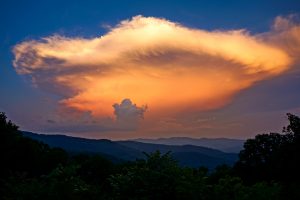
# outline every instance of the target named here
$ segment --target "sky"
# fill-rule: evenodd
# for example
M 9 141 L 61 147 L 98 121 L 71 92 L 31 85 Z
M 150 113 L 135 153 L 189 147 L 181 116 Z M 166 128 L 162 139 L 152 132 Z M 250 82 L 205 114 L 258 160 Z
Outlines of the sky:
M 49 134 L 65 134 L 80 137 L 118 139 L 174 137 L 214 138 L 221 137 L 246 139 L 260 133 L 279 132 L 287 122 L 286 113 L 300 114 L 300 0 L 262 0 L 242 1 L 234 0 L 220 1 L 212 0 L 208 1 L 176 0 L 156 1 L 115 0 L 103 1 L 29 1 L 0 0 L 0 109 L 23 130 Z

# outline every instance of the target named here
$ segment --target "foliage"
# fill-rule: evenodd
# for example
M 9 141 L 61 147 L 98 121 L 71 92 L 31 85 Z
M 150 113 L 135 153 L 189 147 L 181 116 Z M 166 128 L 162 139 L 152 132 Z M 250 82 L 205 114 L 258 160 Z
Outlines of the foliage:
M 254 139 L 248 139 L 244 145 L 244 150 L 241 151 L 239 155 L 239 161 L 235 164 L 235 169 L 239 176 L 240 176 L 249 183 L 254 183 L 258 181 L 276 181 L 290 183 L 299 181 L 300 175 L 300 158 L 299 154 L 300 146 L 300 119 L 296 116 L 288 113 L 289 125 L 283 128 L 283 134 L 275 133 L 257 135 Z
M 17 126 L 7 119 L 4 113 L 0 113 L 0 145 L 1 149 L 0 154 L 2 166 L 0 172 L 0 199 L 20 199 L 29 200 L 42 199 L 46 200 L 55 199 L 141 199 L 166 199 L 233 200 L 300 199 L 299 158 L 300 118 L 294 115 L 288 114 L 289 125 L 283 129 L 283 133 L 260 134 L 253 139 L 246 140 L 244 148 L 240 153 L 239 160 L 233 168 L 225 165 L 218 166 L 213 172 L 204 167 L 194 168 L 180 167 L 172 157 L 171 153 L 162 154 L 158 151 L 145 155 L 145 159 L 138 160 L 131 162 L 115 164 L 99 155 L 77 154 L 70 154 L 59 148 L 52 148 L 45 144 L 22 136 Z

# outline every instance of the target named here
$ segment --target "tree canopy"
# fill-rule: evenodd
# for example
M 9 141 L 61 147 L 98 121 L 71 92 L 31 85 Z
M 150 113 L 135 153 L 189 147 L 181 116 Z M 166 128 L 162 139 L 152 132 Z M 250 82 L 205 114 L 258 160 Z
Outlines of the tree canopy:
M 146 154 L 144 159 L 128 162 L 114 163 L 99 155 L 93 155 L 85 153 L 76 154 L 57 148 L 52 148 L 45 144 L 23 136 L 14 123 L 7 119 L 5 113 L 0 112 L 0 157 L 1 161 L 0 180 L 0 199 L 14 199 L 27 200 L 42 199 L 46 200 L 55 199 L 149 199 L 164 199 L 235 200 L 300 199 L 299 158 L 300 118 L 294 115 L 287 114 L 289 123 L 281 133 L 258 134 L 255 138 L 247 140 L 236 164 L 232 167 L 225 165 L 218 166 L 213 172 L 204 167 L 194 168 L 180 167 L 170 152 L 163 154 L 158 151 Z

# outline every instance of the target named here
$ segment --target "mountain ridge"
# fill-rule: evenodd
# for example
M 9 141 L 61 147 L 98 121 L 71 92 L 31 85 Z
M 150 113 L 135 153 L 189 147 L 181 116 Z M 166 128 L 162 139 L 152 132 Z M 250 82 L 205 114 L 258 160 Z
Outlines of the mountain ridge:
M 135 141 L 139 142 L 155 144 L 176 145 L 190 145 L 206 147 L 220 150 L 227 153 L 239 153 L 239 151 L 243 149 L 243 145 L 245 141 L 245 140 L 238 139 L 224 138 L 200 138 L 180 137 L 172 137 L 168 138 L 164 138 L 148 139 L 141 138 L 129 140 L 131 141 Z
M 88 139 L 62 135 L 53 135 L 39 134 L 23 131 L 23 135 L 43 142 L 52 147 L 59 147 L 73 153 L 89 153 L 106 155 L 124 161 L 131 161 L 145 158 L 144 152 L 146 153 L 150 153 L 158 150 L 163 153 L 171 152 L 174 159 L 178 161 L 181 166 L 196 167 L 204 166 L 210 169 L 214 169 L 217 165 L 224 164 L 232 165 L 237 159 L 237 154 L 231 153 L 226 153 L 219 150 L 205 147 L 190 145 L 174 145 L 154 144 L 132 141 L 113 141 L 106 139 Z

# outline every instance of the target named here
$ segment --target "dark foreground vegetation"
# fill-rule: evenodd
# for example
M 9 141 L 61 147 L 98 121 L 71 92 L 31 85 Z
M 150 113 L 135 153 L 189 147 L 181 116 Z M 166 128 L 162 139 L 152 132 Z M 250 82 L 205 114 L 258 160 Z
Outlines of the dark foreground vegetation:
M 300 119 L 292 114 L 288 114 L 289 125 L 283 129 L 282 134 L 274 133 L 257 135 L 254 139 L 247 140 L 244 145 L 244 149 L 240 152 L 238 161 L 232 168 L 225 165 L 217 167 L 213 172 L 209 172 L 206 167 L 194 168 L 180 167 L 172 157 L 172 153 L 162 154 L 158 151 L 146 155 L 146 159 L 116 164 L 98 155 L 88 155 L 82 154 L 70 155 L 62 149 L 52 148 L 45 144 L 23 136 L 16 125 L 7 120 L 4 113 L 0 113 L 0 154 L 1 158 L 0 183 L 0 199 L 26 199 L 30 200 L 41 199 L 45 200 L 52 199 L 150 199 L 197 199 L 212 200 L 216 199 L 227 200 L 244 200 L 253 199 L 257 200 L 268 199 L 300 199 Z

